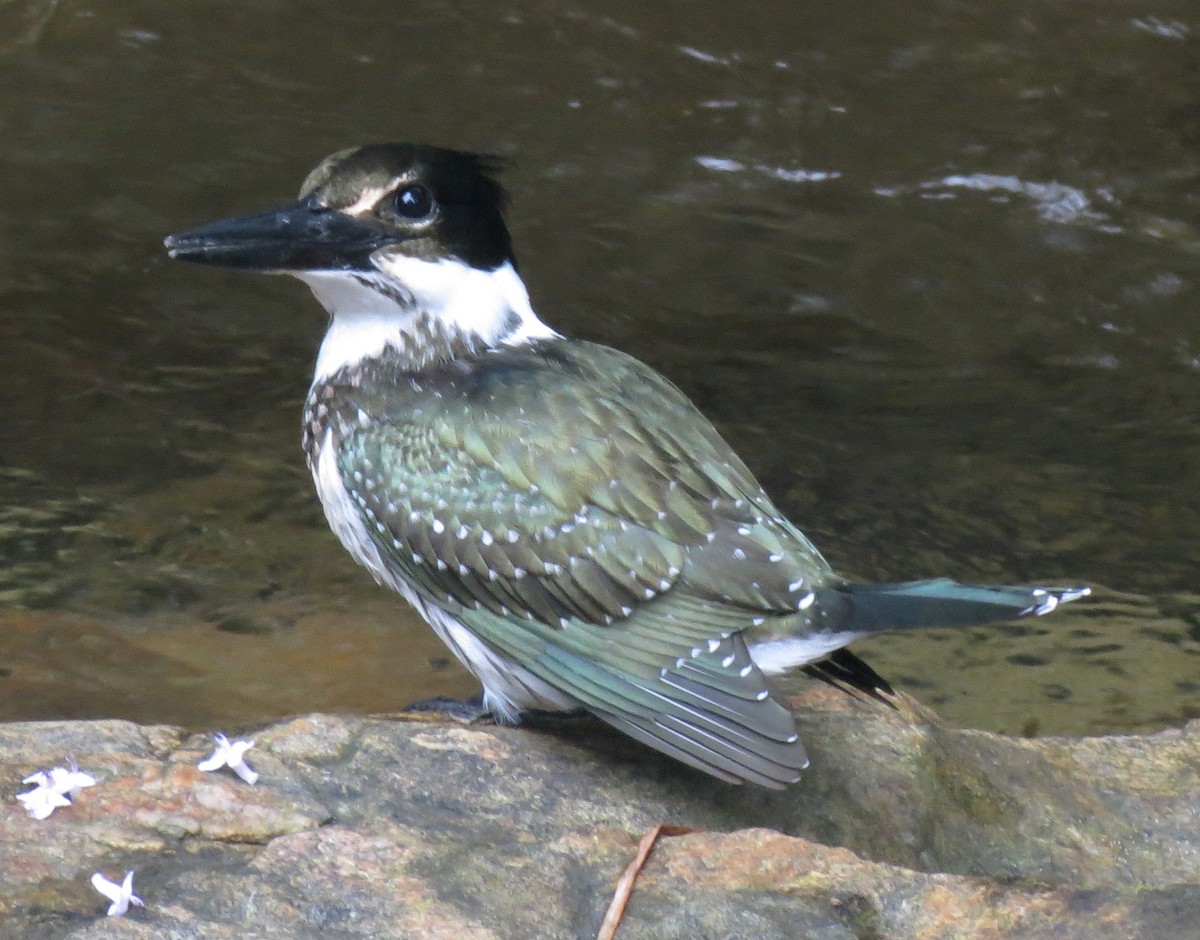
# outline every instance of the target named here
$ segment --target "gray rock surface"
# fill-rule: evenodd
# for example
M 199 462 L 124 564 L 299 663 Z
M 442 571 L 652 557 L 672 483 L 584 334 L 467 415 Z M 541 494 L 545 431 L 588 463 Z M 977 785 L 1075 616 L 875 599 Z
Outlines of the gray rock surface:
M 948 728 L 906 699 L 896 711 L 820 689 L 792 698 L 814 763 L 802 783 L 782 794 L 716 783 L 583 719 L 533 729 L 311 714 L 258 730 L 249 759 L 262 778 L 252 787 L 227 772 L 203 774 L 194 765 L 212 749 L 208 737 L 119 721 L 0 724 L 0 936 L 27 938 L 341 938 L 594 938 L 620 875 L 644 832 L 662 822 L 703 830 L 660 840 L 636 883 L 618 938 L 1148 938 L 1193 936 L 1200 919 L 1200 723 L 1146 737 L 1024 740 Z M 69 755 L 100 781 L 45 821 L 32 820 L 14 798 L 26 774 L 65 762 Z M 88 881 L 95 870 L 117 880 L 130 868 L 146 907 L 112 919 Z

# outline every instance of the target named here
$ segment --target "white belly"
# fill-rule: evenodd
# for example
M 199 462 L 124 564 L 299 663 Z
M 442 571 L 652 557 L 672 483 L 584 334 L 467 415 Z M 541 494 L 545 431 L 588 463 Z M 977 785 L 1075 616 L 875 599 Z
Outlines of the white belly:
M 572 710 L 580 706 L 576 700 L 543 681 L 483 643 L 451 612 L 419 597 L 408 584 L 389 567 L 369 533 L 358 509 L 346 489 L 337 465 L 336 450 L 332 445 L 332 431 L 327 431 L 311 467 L 316 489 L 330 527 L 353 558 L 370 572 L 377 582 L 401 594 L 423 617 L 447 646 L 484 687 L 484 703 L 499 721 L 515 721 L 522 710 L 529 708 L 548 710 Z

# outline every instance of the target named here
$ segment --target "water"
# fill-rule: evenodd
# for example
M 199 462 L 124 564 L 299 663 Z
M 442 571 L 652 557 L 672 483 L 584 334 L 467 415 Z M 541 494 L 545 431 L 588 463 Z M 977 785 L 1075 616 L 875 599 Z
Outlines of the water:
M 169 264 L 160 246 L 163 234 L 290 199 L 308 169 L 327 152 L 367 140 L 415 139 L 511 156 L 512 229 L 537 310 L 560 331 L 625 348 L 667 373 L 715 420 L 777 500 L 846 575 L 883 580 L 948 574 L 966 580 L 1097 584 L 1102 598 L 1049 619 L 976 631 L 888 637 L 858 647 L 883 673 L 955 722 L 1016 732 L 1100 732 L 1164 727 L 1200 714 L 1200 510 L 1197 433 L 1200 116 L 1193 89 L 1200 18 L 1187 2 L 1031 6 L 1024 3 L 758 4 L 753 14 L 730 4 L 197 3 L 30 3 L 0 2 L 0 513 L 0 718 L 114 715 L 202 726 L 317 708 L 379 712 L 431 693 L 466 694 L 473 686 L 414 615 L 357 571 L 325 528 L 298 450 L 298 418 L 324 316 L 300 283 Z

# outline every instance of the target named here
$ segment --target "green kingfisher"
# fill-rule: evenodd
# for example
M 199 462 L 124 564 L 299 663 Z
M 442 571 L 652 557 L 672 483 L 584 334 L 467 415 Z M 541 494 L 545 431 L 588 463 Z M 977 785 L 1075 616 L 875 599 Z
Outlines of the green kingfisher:
M 859 637 L 882 630 L 965 625 L 1046 613 L 1089 592 L 1087 587 L 1063 589 L 966 585 L 943 579 L 890 584 L 853 584 L 838 576 L 810 541 L 781 513 L 728 444 L 674 384 L 646 365 L 615 349 L 562 336 L 536 316 L 517 270 L 495 158 L 423 145 L 386 143 L 339 151 L 322 161 L 305 179 L 297 201 L 265 212 L 214 223 L 165 240 L 171 258 L 298 277 L 331 315 L 303 416 L 303 449 L 329 524 L 348 552 L 380 582 L 408 600 L 484 687 L 482 705 L 497 721 L 514 722 L 525 710 L 588 711 L 632 737 L 725 781 L 779 788 L 796 781 L 808 762 L 790 712 L 773 697 L 765 679 L 799 667 L 835 684 L 877 695 L 892 691 L 874 670 L 842 648 Z

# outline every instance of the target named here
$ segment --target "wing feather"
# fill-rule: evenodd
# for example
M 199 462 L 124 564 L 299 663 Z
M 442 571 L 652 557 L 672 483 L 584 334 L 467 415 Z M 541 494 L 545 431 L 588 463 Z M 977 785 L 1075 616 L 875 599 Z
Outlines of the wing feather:
M 602 347 L 559 341 L 549 348 L 494 351 L 470 368 L 450 363 L 444 376 L 389 385 L 386 373 L 361 382 L 327 405 L 342 412 L 338 468 L 378 549 L 424 600 L 446 608 L 493 648 L 629 734 L 724 779 L 783 786 L 808 763 L 788 712 L 772 700 L 740 634 L 770 618 L 794 618 L 805 592 L 833 577 L 817 550 L 779 514 L 749 472 L 719 435 L 670 383 L 634 360 Z

